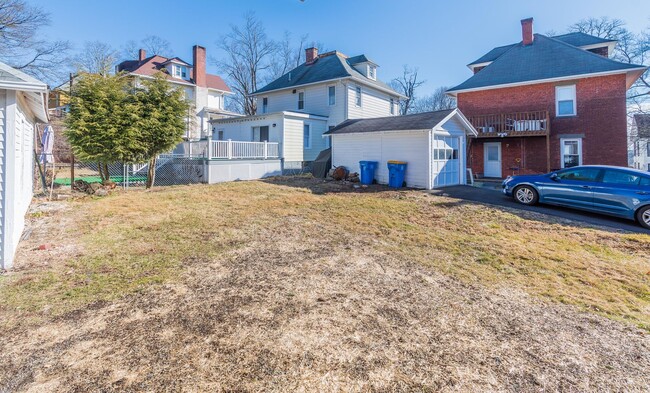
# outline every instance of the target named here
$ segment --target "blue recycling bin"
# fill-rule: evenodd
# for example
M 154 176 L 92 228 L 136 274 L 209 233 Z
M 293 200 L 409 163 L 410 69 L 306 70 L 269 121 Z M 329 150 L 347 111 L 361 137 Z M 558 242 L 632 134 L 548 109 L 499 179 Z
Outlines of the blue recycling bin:
M 389 160 L 387 164 L 389 172 L 389 186 L 395 188 L 400 188 L 404 185 L 405 174 L 407 166 L 407 162 L 402 161 Z
M 375 172 L 378 166 L 378 162 L 374 161 L 359 161 L 360 171 L 360 183 L 365 185 L 369 185 L 373 184 L 375 177 Z

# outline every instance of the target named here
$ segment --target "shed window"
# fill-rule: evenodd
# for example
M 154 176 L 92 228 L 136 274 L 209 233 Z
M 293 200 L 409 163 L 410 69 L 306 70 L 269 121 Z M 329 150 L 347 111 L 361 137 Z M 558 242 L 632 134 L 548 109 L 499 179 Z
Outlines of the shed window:
M 395 114 L 395 110 L 394 99 L 392 98 L 390 98 L 390 114 L 393 115 Z
M 649 139 L 646 143 L 646 151 L 647 149 L 646 154 L 649 158 L 650 156 L 650 141 Z
M 356 95 L 355 100 L 356 106 L 361 107 L 362 105 L 362 90 L 360 86 L 356 86 L 355 92 L 356 90 Z
M 303 92 L 299 92 L 298 95 L 298 109 L 303 111 L 305 102 L 304 101 L 305 97 L 305 93 Z
M 265 97 L 262 100 L 262 113 L 267 113 L 268 107 L 268 99 L 269 98 Z
M 556 86 L 556 112 L 557 116 L 572 116 L 576 115 L 576 85 L 571 85 L 569 86 Z

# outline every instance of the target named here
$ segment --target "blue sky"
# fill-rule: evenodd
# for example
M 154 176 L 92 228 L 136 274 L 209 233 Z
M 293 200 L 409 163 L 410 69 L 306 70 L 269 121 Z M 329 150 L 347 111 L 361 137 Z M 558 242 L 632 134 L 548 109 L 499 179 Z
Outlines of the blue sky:
M 536 1 L 486 1 L 344 0 L 225 0 L 217 1 L 113 0 L 109 1 L 71 0 L 30 0 L 31 4 L 37 5 L 51 13 L 52 24 L 43 29 L 48 39 L 66 39 L 79 49 L 85 41 L 99 40 L 120 48 L 127 40 L 139 40 L 148 35 L 157 35 L 169 40 L 176 55 L 191 62 L 191 47 L 195 44 L 206 46 L 209 57 L 219 57 L 216 41 L 228 31 L 230 24 L 241 22 L 243 13 L 253 10 L 263 22 L 270 37 L 280 39 L 286 30 L 296 37 L 309 33 L 310 40 L 322 42 L 328 50 L 336 49 L 349 55 L 364 53 L 380 65 L 378 76 L 386 82 L 400 74 L 403 64 L 417 66 L 426 82 L 421 93 L 427 93 L 442 85 L 450 86 L 461 82 L 471 74 L 465 65 L 493 47 L 520 41 L 520 19 L 535 17 L 535 31 L 542 33 L 550 31 L 563 32 L 569 24 L 584 18 L 606 16 L 623 19 L 630 29 L 637 32 L 650 27 L 650 9 L 648 0 Z M 208 64 L 208 72 L 219 73 L 214 65 Z

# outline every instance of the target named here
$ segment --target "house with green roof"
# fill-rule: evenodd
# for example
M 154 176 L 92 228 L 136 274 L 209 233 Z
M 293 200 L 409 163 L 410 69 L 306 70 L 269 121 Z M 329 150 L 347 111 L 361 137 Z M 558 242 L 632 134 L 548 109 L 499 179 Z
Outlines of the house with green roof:
M 648 68 L 644 66 L 620 62 L 610 58 L 617 41 L 596 37 L 582 33 L 571 33 L 552 37 L 533 33 L 533 18 L 521 20 L 522 38 L 520 42 L 494 48 L 468 65 L 473 74 L 465 81 L 449 89 L 447 93 L 456 98 L 458 107 L 478 131 L 478 135 L 468 141 L 468 167 L 478 176 L 498 178 L 516 174 L 539 173 L 583 164 L 628 165 L 626 92 Z
M 329 147 L 329 138 L 322 136 L 326 131 L 349 119 L 382 117 L 399 115 L 399 100 L 405 97 L 380 80 L 379 65 L 364 55 L 350 57 L 336 50 L 320 54 L 316 48 L 307 48 L 305 62 L 253 93 L 257 101 L 257 114 L 244 117 L 212 120 L 213 140 L 224 140 L 278 143 L 284 169 L 299 168 L 316 158 L 321 151 Z

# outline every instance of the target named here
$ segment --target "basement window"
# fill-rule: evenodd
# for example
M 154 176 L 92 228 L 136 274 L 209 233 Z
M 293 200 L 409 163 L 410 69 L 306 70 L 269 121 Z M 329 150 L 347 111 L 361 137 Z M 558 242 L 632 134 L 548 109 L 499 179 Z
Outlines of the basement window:
M 568 86 L 556 86 L 556 114 L 558 117 L 565 116 L 576 116 L 576 85 L 570 85 Z
M 578 138 L 573 138 L 569 139 L 561 139 L 561 161 L 562 168 L 567 168 L 582 165 L 582 139 Z

